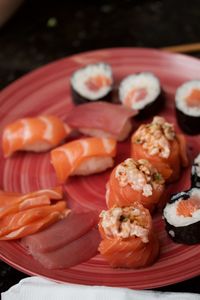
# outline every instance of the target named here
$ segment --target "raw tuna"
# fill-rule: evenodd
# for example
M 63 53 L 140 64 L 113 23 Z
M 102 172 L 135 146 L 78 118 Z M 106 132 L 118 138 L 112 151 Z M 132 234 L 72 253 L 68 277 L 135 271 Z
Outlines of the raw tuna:
M 65 218 L 56 223 L 44 230 L 33 235 L 28 236 L 22 239 L 22 243 L 29 249 L 30 253 L 41 252 L 46 252 L 53 251 L 79 238 L 83 235 L 87 233 L 97 222 L 97 218 L 93 212 L 89 211 L 90 212 L 76 213 L 71 213 Z

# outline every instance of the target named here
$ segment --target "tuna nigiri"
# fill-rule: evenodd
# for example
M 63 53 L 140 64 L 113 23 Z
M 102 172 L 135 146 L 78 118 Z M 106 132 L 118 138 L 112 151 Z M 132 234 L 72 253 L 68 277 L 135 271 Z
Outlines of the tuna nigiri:
M 115 205 L 122 207 L 131 205 L 135 202 L 139 202 L 145 207 L 152 211 L 157 203 L 159 202 L 160 198 L 163 193 L 164 189 L 164 180 L 161 174 L 146 160 L 141 159 L 137 161 L 133 160 L 132 158 L 128 158 L 117 166 L 115 168 L 112 172 L 109 180 L 107 184 L 106 197 L 106 202 L 109 209 Z
M 149 211 L 140 204 L 135 202 L 132 206 L 120 208 L 121 207 L 114 207 L 107 211 L 102 211 L 100 218 L 99 228 L 102 240 L 99 246 L 99 250 L 101 254 L 108 262 L 112 267 L 135 268 L 145 267 L 152 264 L 156 259 L 159 253 L 159 242 L 152 228 L 152 220 Z
M 176 134 L 174 128 L 173 124 L 166 122 L 164 118 L 160 117 L 154 117 L 153 121 L 149 124 L 141 125 L 138 130 L 134 133 L 132 137 L 131 156 L 135 159 L 141 159 L 141 158 L 149 160 L 152 163 L 168 182 L 173 182 L 179 178 L 181 166 L 186 167 L 188 166 L 188 160 L 186 150 L 186 142 L 184 136 Z
M 113 158 L 116 154 L 116 140 L 109 138 L 85 138 L 73 141 L 59 147 L 51 151 L 51 161 L 56 172 L 57 177 L 60 183 L 65 182 L 68 177 L 74 175 L 87 175 L 101 172 L 113 166 Z
M 19 150 L 32 151 L 37 152 L 41 152 L 46 151 L 57 146 L 70 134 L 71 130 L 68 125 L 63 123 L 60 119 L 55 116 L 40 116 L 33 118 L 26 118 L 20 119 L 8 125 L 4 128 L 2 142 L 3 151 L 5 157 L 9 157 L 15 152 Z
M 72 128 L 77 129 L 81 132 L 85 134 L 90 136 L 103 137 L 110 137 L 115 139 L 119 141 L 126 139 L 132 129 L 131 117 L 137 114 L 137 111 L 126 107 L 125 106 L 109 103 L 99 101 L 99 102 L 88 103 L 76 106 L 71 110 L 69 115 L 67 118 L 67 122 Z

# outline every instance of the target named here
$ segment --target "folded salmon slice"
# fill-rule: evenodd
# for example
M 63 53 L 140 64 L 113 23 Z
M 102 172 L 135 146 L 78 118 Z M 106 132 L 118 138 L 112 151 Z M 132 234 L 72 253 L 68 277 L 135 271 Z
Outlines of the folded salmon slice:
M 63 195 L 62 187 L 61 186 L 57 186 L 57 187 L 50 189 L 43 189 L 39 190 L 24 194 L 15 192 L 8 192 L 1 190 L 0 191 L 0 208 L 3 207 L 8 204 L 13 204 L 21 202 L 24 200 L 31 198 L 42 196 L 46 196 L 51 199 L 56 200 L 62 199 Z
M 36 221 L 25 225 L 15 230 L 11 231 L 11 232 L 0 237 L 0 240 L 11 240 L 18 239 L 30 234 L 33 234 L 38 231 L 43 229 L 57 221 L 61 218 L 61 213 L 58 211 L 54 211 L 52 212 L 43 218 L 40 219 Z
M 60 218 L 66 214 L 66 202 L 64 201 L 60 201 L 53 205 L 47 205 L 39 207 L 27 209 L 26 210 L 3 217 L 0 221 L 0 236 L 1 238 L 9 233 L 18 229 L 26 225 L 46 217 L 53 212 L 57 212 L 60 214 Z
M 37 233 L 33 235 L 29 235 L 22 239 L 22 243 L 28 248 L 31 253 L 42 252 L 46 252 L 53 251 L 65 245 L 66 245 L 79 238 L 90 230 L 91 230 L 94 225 L 97 224 L 97 218 L 93 211 L 76 213 L 73 212 L 69 213 L 67 217 L 61 220 L 49 227 L 44 230 Z
M 41 263 L 45 268 L 52 269 L 70 268 L 71 267 L 86 261 L 88 260 L 97 254 L 98 248 L 100 241 L 100 236 L 98 230 L 94 228 L 78 239 L 54 251 L 46 253 L 39 252 L 35 252 L 31 253 L 35 259 Z
M 46 205 L 50 205 L 51 203 L 50 199 L 47 196 L 43 195 L 41 196 L 40 196 L 32 198 L 28 198 L 24 200 L 20 201 L 22 200 L 18 198 L 17 200 L 19 200 L 18 202 L 16 201 L 11 201 L 7 204 L 6 204 L 2 207 L 0 207 L 0 218 L 2 218 L 10 214 L 19 213 L 17 212 L 23 211 L 27 209 L 37 207 Z

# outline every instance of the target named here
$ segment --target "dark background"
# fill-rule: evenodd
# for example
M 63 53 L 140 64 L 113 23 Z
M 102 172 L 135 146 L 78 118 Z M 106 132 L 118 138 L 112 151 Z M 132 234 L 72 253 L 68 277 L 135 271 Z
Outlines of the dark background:
M 116 47 L 142 47 L 159 48 L 179 44 L 196 43 L 200 41 L 200 0 L 194 0 L 187 1 L 171 0 L 162 1 L 140 0 L 75 0 L 71 1 L 65 0 L 25 0 L 23 4 L 15 14 L 0 30 L 0 88 L 3 88 L 16 79 L 30 71 L 54 60 L 68 56 L 72 54 L 89 50 Z M 27 275 L 15 270 L 3 262 L 0 262 L 0 292 L 4 291 Z M 180 291 L 200 293 L 200 276 L 182 283 L 157 289 L 164 291 Z M 194 52 L 193 56 L 200 57 L 200 52 Z

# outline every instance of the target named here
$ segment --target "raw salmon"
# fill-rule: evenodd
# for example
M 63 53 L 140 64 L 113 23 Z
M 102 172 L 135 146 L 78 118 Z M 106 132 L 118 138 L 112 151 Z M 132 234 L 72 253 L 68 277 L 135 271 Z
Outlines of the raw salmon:
M 138 268 L 145 267 L 152 264 L 158 256 L 159 252 L 159 242 L 152 228 L 152 220 L 149 211 L 140 204 L 134 202 L 134 206 L 121 208 L 115 207 L 107 211 L 103 211 L 100 216 L 99 230 L 102 238 L 102 240 L 99 246 L 99 250 L 101 254 L 108 262 L 112 267 L 133 268 Z
M 200 209 L 200 200 L 197 196 L 196 199 L 193 195 L 193 197 L 185 200 L 180 201 L 177 206 L 177 214 L 186 217 L 191 217 L 196 210 Z
M 136 202 L 140 203 L 147 208 L 152 212 L 154 208 L 159 201 L 163 193 L 164 189 L 164 180 L 161 174 L 147 161 L 142 159 L 137 161 L 130 158 L 115 167 L 115 168 L 112 172 L 106 188 L 106 202 L 109 209 L 116 205 L 121 207 L 125 206 L 129 206 Z
M 76 140 L 59 147 L 51 151 L 51 161 L 56 172 L 57 177 L 60 183 L 64 183 L 70 175 L 86 175 L 101 172 L 108 168 L 113 166 L 113 158 L 116 154 L 116 140 L 109 138 L 85 138 Z
M 69 126 L 65 124 L 55 116 L 41 116 L 33 118 L 26 118 L 20 119 L 6 126 L 3 132 L 2 144 L 3 148 L 4 156 L 7 157 L 11 156 L 14 152 L 20 150 L 40 152 L 45 151 L 57 146 L 70 134 L 71 130 Z
M 189 95 L 187 96 L 186 100 L 189 107 L 200 107 L 200 90 L 198 89 L 193 89 Z
M 78 213 L 70 212 L 67 217 L 61 220 L 49 227 L 44 230 L 39 232 L 32 235 L 27 236 L 22 239 L 22 243 L 29 249 L 30 253 L 34 253 L 39 252 L 44 253 L 48 252 L 53 251 L 66 245 L 79 238 L 83 235 L 87 233 L 98 222 L 95 214 L 92 210 L 87 212 L 82 212 Z
M 47 215 L 31 223 L 26 224 L 2 236 L 0 236 L 0 240 L 13 240 L 21 238 L 28 235 L 33 234 L 38 231 L 43 229 L 59 220 L 59 219 L 64 216 L 58 211 L 52 211 Z
M 43 195 L 44 196 L 33 197 L 35 198 L 29 198 L 22 200 L 19 198 L 16 199 L 16 201 L 11 201 L 4 205 L 5 206 L 0 207 L 0 220 L 3 216 L 4 217 L 9 214 L 13 214 L 27 209 L 46 205 L 50 205 L 51 201 L 50 200 L 47 196 Z
M 0 218 L 7 215 L 11 213 L 15 213 L 26 209 L 36 207 L 38 206 L 50 204 L 50 199 L 54 199 L 57 200 L 62 198 L 62 193 L 63 195 L 62 188 L 60 187 L 54 187 L 56 188 L 48 189 L 43 189 L 31 192 L 26 194 L 22 194 L 13 192 L 8 192 L 0 191 Z
M 181 166 L 185 167 L 188 166 L 188 160 L 186 150 L 186 144 L 185 139 L 183 135 L 177 135 L 175 132 L 172 124 L 166 122 L 163 118 L 159 117 L 155 117 L 152 123 L 140 126 L 138 130 L 133 134 L 131 141 L 131 156 L 135 159 L 147 159 L 163 176 L 167 182 L 172 182 L 178 179 L 180 175 Z
M 50 269 L 54 269 L 69 268 L 76 265 L 88 260 L 97 254 L 98 248 L 100 241 L 100 237 L 98 229 L 94 228 L 79 238 L 64 246 L 57 249 L 58 250 L 47 252 L 49 253 L 43 253 L 38 251 L 31 253 L 35 259 L 41 263 L 44 267 Z
M 6 235 L 21 228 L 38 220 L 40 220 L 46 217 L 52 213 L 55 212 L 59 213 L 60 218 L 64 217 L 64 216 L 70 211 L 66 209 L 66 202 L 64 201 L 58 201 L 56 204 L 52 205 L 47 205 L 28 209 L 6 216 L 1 219 L 0 220 L 0 238 L 3 239 L 5 235 Z

